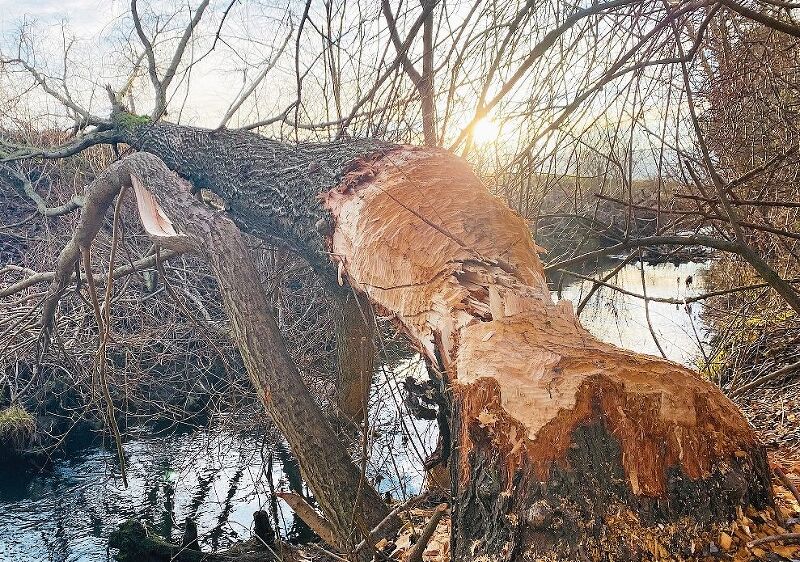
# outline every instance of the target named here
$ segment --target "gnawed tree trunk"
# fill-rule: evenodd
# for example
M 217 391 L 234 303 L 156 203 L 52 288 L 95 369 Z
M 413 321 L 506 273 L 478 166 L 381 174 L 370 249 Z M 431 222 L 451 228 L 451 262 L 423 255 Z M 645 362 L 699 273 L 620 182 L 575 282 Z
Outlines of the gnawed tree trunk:
M 42 322 L 44 335 L 52 329 L 56 303 L 66 289 L 80 253 L 86 252 L 103 222 L 103 217 L 115 195 L 128 186 L 134 187 L 139 212 L 146 230 L 153 241 L 175 250 L 201 253 L 207 259 L 218 282 L 236 343 L 258 395 L 299 461 L 303 475 L 332 527 L 337 546 L 346 552 L 387 516 L 389 510 L 358 468 L 303 382 L 297 367 L 290 357 L 247 247 L 239 230 L 226 216 L 199 203 L 191 194 L 191 186 L 179 179 L 157 158 L 144 153 L 138 153 L 116 162 L 99 176 L 89 189 L 79 224 L 71 240 L 60 254 L 56 275 L 45 302 Z
M 717 388 L 675 363 L 618 349 L 595 339 L 577 321 L 568 302 L 553 304 L 527 223 L 486 190 L 465 163 L 441 150 L 401 148 L 361 160 L 324 199 L 335 221 L 331 248 L 352 285 L 398 322 L 450 384 L 452 409 L 453 559 L 458 561 L 550 559 L 635 560 L 700 555 L 715 524 L 733 519 L 737 507 L 771 505 L 771 492 L 765 451 L 740 412 Z
M 453 492 L 453 560 L 595 559 L 610 560 L 699 557 L 716 525 L 732 518 L 738 506 L 764 507 L 772 503 L 765 452 L 740 412 L 714 387 L 678 364 L 617 349 L 596 340 L 578 324 L 568 303 L 553 305 L 527 224 L 484 188 L 465 163 L 442 151 L 389 146 L 369 141 L 288 147 L 245 133 L 191 129 L 158 123 L 127 130 L 123 140 L 163 158 L 173 170 L 226 198 L 231 216 L 240 227 L 261 237 L 280 237 L 307 258 L 336 291 L 337 270 L 385 314 L 392 315 L 442 376 L 451 406 L 451 473 Z M 324 191 L 327 215 L 317 196 Z

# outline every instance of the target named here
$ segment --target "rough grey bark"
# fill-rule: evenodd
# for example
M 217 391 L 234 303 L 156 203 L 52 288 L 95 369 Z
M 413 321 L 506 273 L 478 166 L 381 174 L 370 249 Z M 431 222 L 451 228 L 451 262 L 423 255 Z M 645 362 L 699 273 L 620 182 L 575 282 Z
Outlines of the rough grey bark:
M 337 312 L 336 322 L 338 382 L 336 389 L 336 403 L 346 422 L 358 424 L 363 422 L 367 413 L 367 407 L 372 378 L 375 366 L 374 361 L 377 350 L 375 344 L 375 320 L 371 305 L 366 297 L 353 294 L 348 298 L 343 300 L 342 305 Z
M 277 239 L 304 257 L 323 279 L 331 292 L 340 295 L 350 290 L 341 290 L 336 280 L 337 273 L 325 247 L 325 235 L 330 227 L 330 214 L 324 211 L 318 197 L 323 192 L 337 185 L 348 165 L 363 156 L 391 148 L 390 144 L 374 139 L 343 140 L 322 144 L 290 145 L 249 132 L 223 129 L 214 130 L 182 126 L 164 122 L 151 123 L 145 119 L 128 117 L 119 121 L 119 140 L 139 150 L 156 155 L 171 169 L 190 182 L 197 189 L 208 189 L 224 199 L 227 212 L 240 229 L 263 239 Z
M 375 139 L 343 140 L 330 143 L 290 145 L 249 132 L 223 129 L 212 130 L 158 122 L 118 112 L 114 115 L 118 130 L 118 140 L 139 150 L 156 155 L 172 170 L 191 183 L 195 189 L 208 189 L 224 199 L 227 213 L 241 230 L 263 239 L 278 241 L 303 257 L 320 277 L 336 309 L 340 384 L 337 388 L 337 404 L 344 415 L 359 423 L 363 417 L 362 396 L 368 395 L 374 366 L 373 317 L 369 309 L 364 316 L 354 304 L 352 291 L 338 283 L 338 274 L 325 246 L 325 238 L 331 227 L 329 213 L 322 208 L 319 195 L 337 184 L 349 166 L 363 156 L 391 148 L 391 144 Z

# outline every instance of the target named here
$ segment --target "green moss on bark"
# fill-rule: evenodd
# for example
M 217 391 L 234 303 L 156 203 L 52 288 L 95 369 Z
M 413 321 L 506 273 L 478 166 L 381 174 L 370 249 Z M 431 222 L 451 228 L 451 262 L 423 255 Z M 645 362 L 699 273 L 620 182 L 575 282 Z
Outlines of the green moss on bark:
M 126 131 L 132 131 L 141 126 L 152 123 L 152 119 L 148 116 L 134 114 L 122 111 L 124 112 L 119 112 L 112 116 L 113 121 L 118 129 Z

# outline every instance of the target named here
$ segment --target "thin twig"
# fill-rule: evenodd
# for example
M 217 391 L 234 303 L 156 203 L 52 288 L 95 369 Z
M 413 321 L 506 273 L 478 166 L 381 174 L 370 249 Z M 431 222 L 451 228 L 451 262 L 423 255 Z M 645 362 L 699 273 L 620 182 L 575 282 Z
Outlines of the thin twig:
M 800 368 L 800 361 L 798 361 L 782 368 L 774 372 L 758 378 L 753 381 L 738 388 L 729 393 L 730 398 L 738 397 L 745 392 L 753 388 L 781 377 L 791 372 Z M 800 502 L 800 498 L 798 498 L 798 502 Z
M 788 477 L 788 476 L 781 468 L 776 466 L 774 469 L 775 474 L 777 475 L 782 482 L 791 492 L 799 504 L 800 502 L 800 492 L 794 484 Z
M 795 542 L 800 541 L 800 533 L 786 533 L 784 534 L 767 536 L 748 542 L 747 545 L 750 548 L 760 545 L 775 542 L 780 542 L 784 543 L 789 542 Z

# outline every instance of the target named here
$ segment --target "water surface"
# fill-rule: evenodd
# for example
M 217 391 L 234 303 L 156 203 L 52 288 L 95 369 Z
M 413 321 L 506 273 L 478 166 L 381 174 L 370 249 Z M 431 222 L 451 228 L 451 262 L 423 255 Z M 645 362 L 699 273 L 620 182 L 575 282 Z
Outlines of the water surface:
M 582 324 L 599 339 L 637 352 L 660 356 L 660 351 L 648 324 L 643 299 L 620 293 L 608 287 L 601 287 L 584 309 L 580 317 Z M 707 327 L 702 318 L 702 303 L 698 302 L 687 305 L 670 304 L 650 301 L 648 305 L 651 326 L 666 358 L 696 368 L 698 359 L 702 357 L 702 348 L 708 339 Z M 704 278 L 710 264 L 689 262 L 678 264 L 667 263 L 645 266 L 646 296 L 680 300 L 708 292 Z M 638 295 L 643 295 L 640 264 L 635 263 L 624 266 L 618 274 L 607 281 L 611 285 L 618 286 Z M 570 300 L 576 307 L 592 286 L 591 281 L 567 277 L 562 289 L 562 298 Z M 614 264 L 610 263 L 599 271 L 598 278 L 613 270 Z

